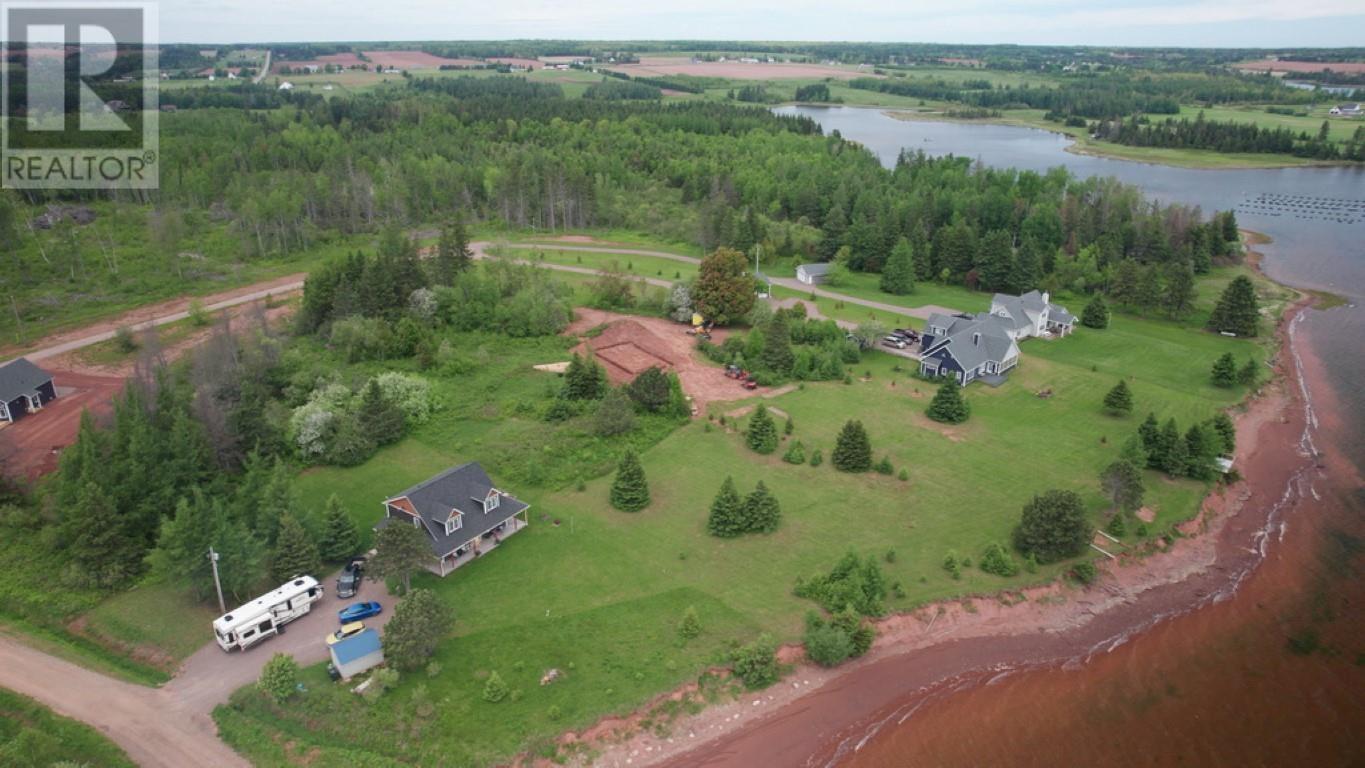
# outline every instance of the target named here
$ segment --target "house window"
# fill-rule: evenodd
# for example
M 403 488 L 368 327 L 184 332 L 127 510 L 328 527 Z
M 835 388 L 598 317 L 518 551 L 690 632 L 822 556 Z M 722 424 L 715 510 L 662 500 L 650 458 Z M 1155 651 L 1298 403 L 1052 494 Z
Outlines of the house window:
M 495 489 L 486 496 L 484 503 L 484 511 L 487 512 L 491 511 L 499 506 L 500 502 L 500 495 Z
M 447 534 L 451 534 L 462 526 L 462 521 L 460 515 L 453 515 L 449 518 L 448 518 L 445 525 Z

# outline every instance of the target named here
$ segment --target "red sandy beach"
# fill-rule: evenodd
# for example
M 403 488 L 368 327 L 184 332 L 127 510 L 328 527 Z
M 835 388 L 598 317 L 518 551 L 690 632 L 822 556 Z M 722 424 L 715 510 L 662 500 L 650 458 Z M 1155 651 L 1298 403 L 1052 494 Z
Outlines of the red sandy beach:
M 1280 345 L 1275 377 L 1235 416 L 1238 427 L 1237 465 L 1246 480 L 1208 496 L 1198 516 L 1181 528 L 1187 535 L 1167 551 L 1108 565 L 1101 581 L 1086 590 L 1061 583 L 1029 590 L 1008 600 L 949 601 L 881 621 L 876 645 L 865 658 L 832 671 L 804 664 L 773 687 L 675 722 L 666 737 L 632 728 L 630 719 L 603 723 L 582 736 L 599 750 L 593 765 L 768 766 L 850 764 L 884 766 L 905 765 L 916 752 L 890 739 L 899 724 L 957 691 L 996 690 L 989 684 L 1043 674 L 1032 670 L 1089 669 L 1091 660 L 1112 657 L 1136 636 L 1177 617 L 1231 597 L 1284 535 L 1286 520 L 1335 496 L 1326 488 L 1359 488 L 1359 477 L 1344 461 L 1325 463 L 1313 441 L 1319 417 L 1305 393 L 1323 391 L 1317 361 L 1304 362 L 1293 337 L 1304 304 L 1291 307 L 1277 329 Z M 968 733 L 979 724 L 973 709 L 967 715 L 957 710 L 961 733 Z M 999 763 L 1003 755 L 963 756 L 962 765 Z M 941 754 L 923 761 L 937 765 L 948 758 Z M 1102 762 L 1105 751 L 1091 755 Z

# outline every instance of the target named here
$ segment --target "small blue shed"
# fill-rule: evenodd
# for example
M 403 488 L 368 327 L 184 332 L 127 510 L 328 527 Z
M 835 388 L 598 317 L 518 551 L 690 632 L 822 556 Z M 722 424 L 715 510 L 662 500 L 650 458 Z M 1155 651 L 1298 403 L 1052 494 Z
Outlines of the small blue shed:
M 330 653 L 333 664 L 343 679 L 349 679 L 385 662 L 379 633 L 373 629 L 366 629 L 357 634 L 342 640 L 330 646 Z

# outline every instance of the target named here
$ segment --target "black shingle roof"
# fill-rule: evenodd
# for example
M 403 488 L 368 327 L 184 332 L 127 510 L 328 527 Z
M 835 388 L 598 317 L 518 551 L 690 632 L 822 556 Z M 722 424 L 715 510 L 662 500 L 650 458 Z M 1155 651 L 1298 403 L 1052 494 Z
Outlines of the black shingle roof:
M 387 502 L 406 497 L 421 518 L 432 539 L 433 552 L 438 556 L 446 555 L 496 527 L 515 515 L 527 509 L 529 505 L 506 494 L 501 494 L 498 506 L 489 512 L 483 512 L 482 501 L 494 487 L 490 478 L 478 462 L 470 462 L 452 468 L 391 497 Z M 446 534 L 445 523 L 454 509 L 461 513 L 461 527 L 450 534 Z
M 0 367 L 0 401 L 8 402 L 22 395 L 33 393 L 41 385 L 49 381 L 52 377 L 25 358 L 19 358 Z

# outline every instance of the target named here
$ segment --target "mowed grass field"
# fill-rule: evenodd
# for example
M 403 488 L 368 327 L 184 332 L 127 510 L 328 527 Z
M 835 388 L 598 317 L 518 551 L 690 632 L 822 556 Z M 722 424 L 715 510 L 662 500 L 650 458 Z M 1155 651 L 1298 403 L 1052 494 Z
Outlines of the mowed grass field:
M 641 450 L 654 502 L 637 515 L 617 512 L 607 504 L 611 468 L 623 445 L 540 423 L 534 407 L 558 385 L 557 376 L 529 371 L 531 364 L 563 359 L 567 341 L 459 337 L 460 347 L 476 365 L 458 373 L 433 376 L 445 405 L 432 422 L 360 467 L 309 469 L 298 482 L 305 503 L 319 506 L 330 493 L 340 493 L 357 523 L 367 529 L 382 517 L 382 499 L 455 463 L 479 459 L 502 487 L 531 503 L 531 527 L 445 580 L 422 574 L 415 583 L 437 591 L 456 613 L 455 636 L 440 645 L 437 674 L 412 673 L 380 701 L 366 705 L 310 670 L 309 693 L 280 710 L 244 690 L 217 718 L 229 741 L 261 765 L 288 765 L 298 753 L 377 764 L 389 759 L 433 765 L 492 764 L 528 748 L 544 755 L 554 734 L 637 708 L 654 694 L 694 679 L 706 665 L 723 662 L 727 647 L 767 631 L 783 642 L 797 640 L 810 603 L 791 594 L 796 579 L 828 569 L 845 551 L 877 557 L 900 592 L 889 608 L 905 612 L 934 599 L 995 593 L 1056 576 L 1069 562 L 1002 579 L 970 567 L 955 581 L 940 566 L 949 549 L 977 560 L 987 544 L 1007 541 L 1028 498 L 1052 487 L 1080 492 L 1099 526 L 1107 513 L 1096 477 L 1149 410 L 1186 427 L 1238 402 L 1246 391 L 1215 389 L 1208 381 L 1209 365 L 1222 352 L 1262 358 L 1264 342 L 1225 338 L 1170 322 L 1118 314 L 1108 331 L 1081 329 L 1065 340 L 1024 342 L 1022 364 L 1002 388 L 969 387 L 972 418 L 967 424 L 948 428 L 923 416 L 933 386 L 910 377 L 903 359 L 873 351 L 852 370 L 852 382 L 810 383 L 769 402 L 794 418 L 794 434 L 770 457 L 748 451 L 738 428 L 700 418 L 675 429 L 651 424 L 628 439 Z M 709 503 L 727 475 L 746 493 L 762 479 L 783 505 L 783 525 L 772 535 L 720 541 L 704 533 Z M 884 456 L 909 477 L 839 474 L 828 462 L 838 430 L 849 417 L 866 424 L 877 460 Z M 1147 502 L 1157 513 L 1148 535 L 1157 536 L 1195 512 L 1207 486 L 1147 472 Z M 1127 379 L 1137 401 L 1133 416 L 1118 419 L 1101 412 L 1103 396 L 1119 379 Z M 790 439 L 825 453 L 822 467 L 788 465 L 779 459 Z M 685 646 L 676 639 L 675 625 L 688 605 L 697 607 L 706 631 Z M 482 701 L 484 679 L 496 670 L 518 695 L 497 705 Z M 550 667 L 567 671 L 565 680 L 543 688 L 537 681 Z M 428 717 L 412 715 L 424 699 L 439 704 Z M 713 417 L 752 403 L 714 404 Z
M 51 768 L 55 766 L 89 766 L 101 768 L 133 768 L 133 763 L 122 750 L 95 729 L 76 721 L 58 715 L 36 701 L 7 689 L 0 689 L 0 764 L 12 768 Z

